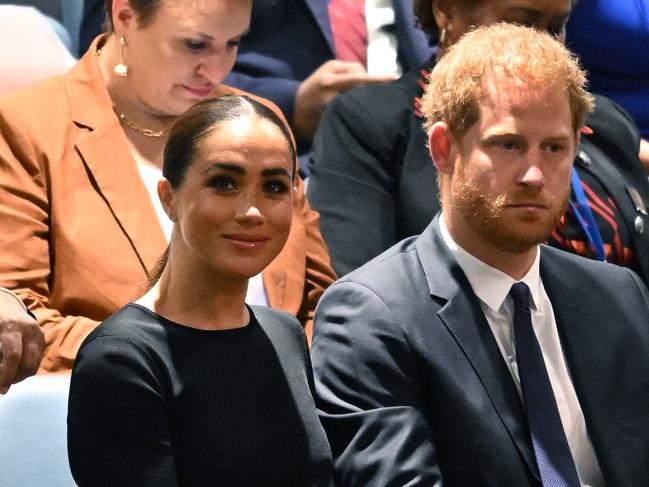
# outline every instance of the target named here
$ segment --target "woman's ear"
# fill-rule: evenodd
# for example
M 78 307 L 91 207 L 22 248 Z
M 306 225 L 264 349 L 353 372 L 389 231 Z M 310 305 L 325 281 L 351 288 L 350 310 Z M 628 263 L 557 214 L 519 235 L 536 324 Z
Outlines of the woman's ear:
M 455 140 L 449 126 L 446 122 L 436 122 L 432 127 L 430 131 L 428 140 L 431 157 L 437 169 L 440 174 L 452 174 L 454 169 L 455 160 L 454 153 L 454 148 Z
M 452 16 L 453 2 L 448 0 L 432 0 L 431 6 L 433 15 L 436 23 L 440 32 L 448 28 L 448 24 Z
M 130 5 L 129 0 L 113 0 L 112 9 L 112 17 L 115 31 L 118 36 L 123 36 L 127 34 L 129 29 L 136 27 L 135 22 L 136 19 L 134 11 Z
M 476 5 L 471 7 L 467 6 L 467 3 L 474 3 L 464 0 L 432 0 L 432 7 L 433 15 L 438 28 L 438 43 L 442 49 L 446 49 L 456 42 L 470 27 L 475 16 L 480 17 L 476 10 L 482 8 Z
M 177 223 L 176 196 L 176 194 L 168 179 L 163 177 L 158 181 L 157 188 L 158 195 L 164 210 L 172 222 Z

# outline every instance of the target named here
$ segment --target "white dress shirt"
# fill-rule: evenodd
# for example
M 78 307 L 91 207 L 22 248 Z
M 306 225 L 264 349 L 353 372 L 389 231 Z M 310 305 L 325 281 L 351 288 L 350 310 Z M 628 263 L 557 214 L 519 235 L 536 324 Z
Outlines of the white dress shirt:
M 372 75 L 401 74 L 401 67 L 398 61 L 398 49 L 396 36 L 391 28 L 395 23 L 395 12 L 392 4 L 392 0 L 365 0 L 365 21 L 367 28 L 368 39 L 367 54 L 367 72 Z
M 167 242 L 169 242 L 173 228 L 173 223 L 164 211 L 157 192 L 157 186 L 158 182 L 162 176 L 162 170 L 151 165 L 138 162 L 138 169 L 149 194 L 151 200 Z M 268 299 L 264 288 L 261 272 L 249 279 L 245 301 L 249 304 L 268 306 Z
M 512 285 L 517 282 L 524 282 L 530 289 L 532 324 L 543 355 L 545 364 L 557 404 L 561 420 L 582 486 L 604 487 L 603 477 L 587 431 L 584 417 L 565 360 L 551 303 L 546 293 L 539 273 L 540 251 L 538 246 L 535 261 L 525 276 L 519 281 L 478 259 L 461 248 L 452 238 L 445 224 L 442 216 L 439 220 L 442 238 L 466 276 L 474 292 L 479 299 L 482 310 L 509 370 L 519 393 L 522 399 L 520 382 L 517 368 L 515 344 L 513 333 L 513 323 L 514 303 L 509 294 Z

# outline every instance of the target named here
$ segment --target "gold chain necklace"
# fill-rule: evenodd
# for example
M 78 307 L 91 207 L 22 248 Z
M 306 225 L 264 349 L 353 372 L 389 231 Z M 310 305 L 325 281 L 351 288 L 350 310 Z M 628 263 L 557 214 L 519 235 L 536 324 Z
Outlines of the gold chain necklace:
M 159 138 L 166 137 L 170 131 L 164 130 L 157 131 L 141 127 L 136 124 L 130 120 L 127 116 L 120 112 L 118 110 L 114 104 L 112 106 L 114 112 L 119 118 L 120 122 L 124 124 L 133 130 L 147 137 L 155 138 Z M 99 57 L 102 52 L 103 46 L 97 50 L 97 56 Z
M 113 109 L 115 113 L 118 117 L 121 122 L 130 128 L 143 135 L 147 137 L 155 138 L 159 138 L 166 137 L 170 131 L 164 130 L 157 131 L 146 128 L 141 127 L 136 124 L 130 120 L 113 105 Z

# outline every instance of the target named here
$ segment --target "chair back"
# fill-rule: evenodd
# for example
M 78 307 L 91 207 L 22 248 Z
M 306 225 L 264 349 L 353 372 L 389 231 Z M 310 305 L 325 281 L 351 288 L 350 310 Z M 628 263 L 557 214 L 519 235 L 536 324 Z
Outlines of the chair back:
M 70 487 L 75 486 L 69 467 L 67 451 L 67 410 L 70 375 L 45 375 L 32 377 L 12 386 L 7 394 L 0 397 L 0 487 Z

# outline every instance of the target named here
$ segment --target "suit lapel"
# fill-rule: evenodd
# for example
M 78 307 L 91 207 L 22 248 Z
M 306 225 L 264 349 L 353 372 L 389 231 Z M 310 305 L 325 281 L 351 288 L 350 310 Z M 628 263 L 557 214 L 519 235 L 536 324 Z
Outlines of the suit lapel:
M 328 0 L 304 0 L 307 6 L 311 12 L 319 27 L 333 55 L 335 55 L 335 50 L 333 36 L 330 25 L 327 9 Z
M 611 472 L 606 469 L 610 463 L 607 457 L 607 452 L 610 448 L 602 419 L 606 418 L 609 410 L 606 406 L 610 403 L 610 391 L 601 387 L 602 379 L 609 376 L 612 371 L 617 369 L 615 362 L 615 354 L 601 352 L 602 345 L 607 343 L 606 330 L 602 330 L 602 323 L 605 328 L 612 324 L 604 306 L 600 309 L 593 309 L 593 303 L 586 300 L 587 292 L 580 292 L 571 269 L 561 265 L 560 261 L 552 256 L 545 258 L 542 250 L 541 265 L 540 269 L 543 282 L 554 312 L 562 348 L 575 391 L 586 422 L 588 433 L 605 477 L 610 478 Z
M 73 119 L 78 126 L 87 127 L 90 131 L 83 131 L 76 141 L 75 146 L 83 161 L 88 175 L 99 194 L 106 203 L 142 265 L 145 276 L 151 270 L 164 250 L 165 239 L 156 214 L 138 170 L 126 138 L 117 118 L 113 114 L 111 102 L 102 80 L 95 54 L 96 41 L 88 52 L 75 68 L 76 76 L 70 78 L 66 84 Z
M 489 397 L 493 406 L 531 472 L 538 480 L 538 471 L 534 455 L 531 447 L 522 404 L 512 378 L 476 297 L 468 281 L 441 238 L 438 215 L 415 244 L 425 272 L 431 295 L 447 300 L 446 305 L 441 308 L 438 315 L 467 358 Z

